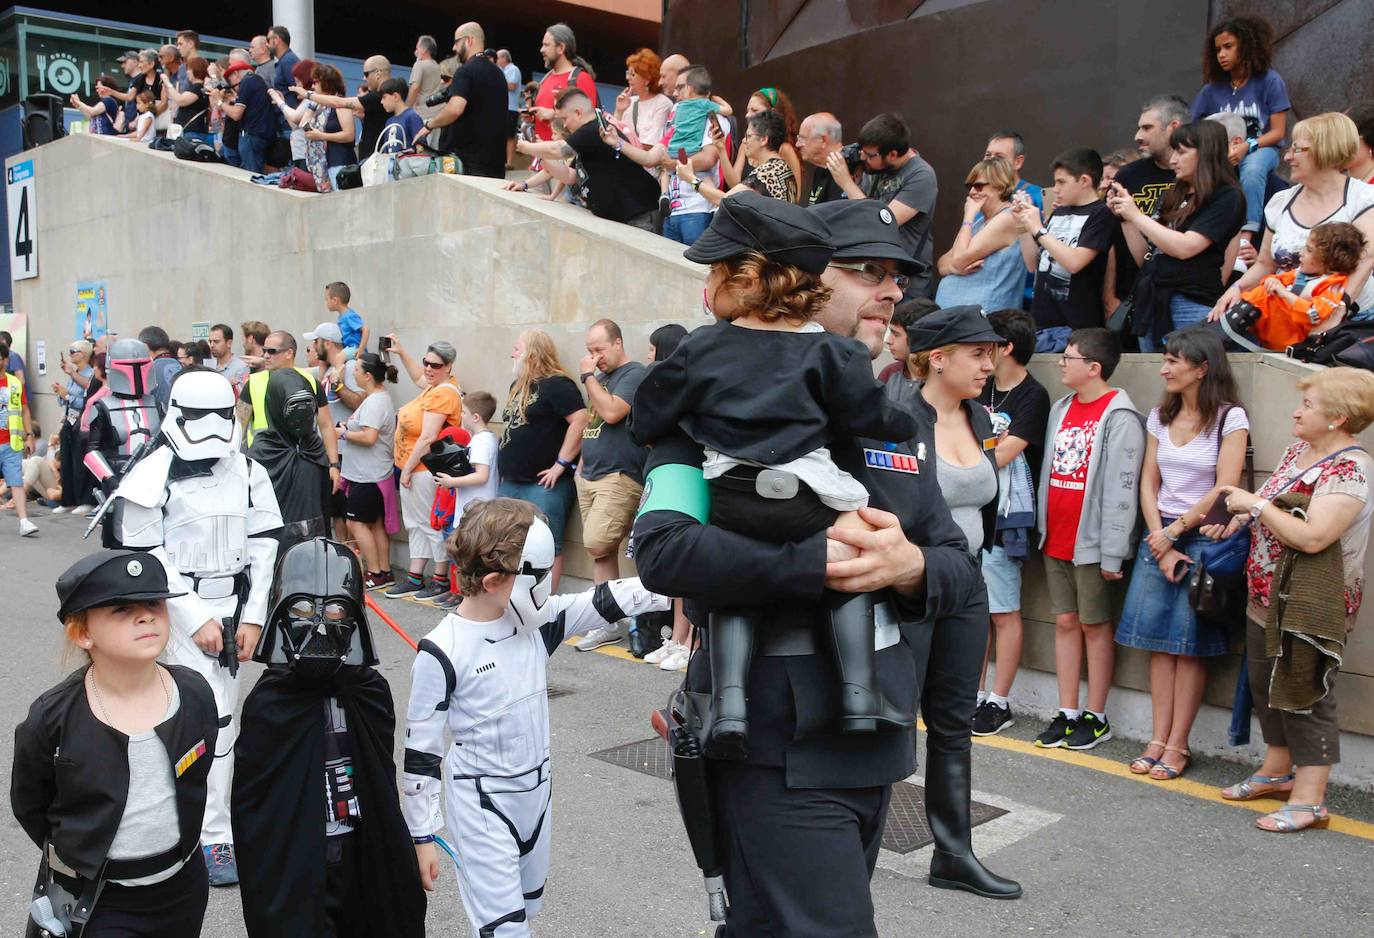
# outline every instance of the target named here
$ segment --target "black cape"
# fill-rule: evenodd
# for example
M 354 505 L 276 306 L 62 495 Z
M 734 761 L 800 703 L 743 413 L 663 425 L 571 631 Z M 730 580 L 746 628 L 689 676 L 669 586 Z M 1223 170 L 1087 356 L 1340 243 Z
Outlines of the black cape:
M 366 923 L 358 923 L 360 932 L 374 938 L 423 938 L 426 904 L 412 841 L 400 809 L 393 752 L 395 717 L 390 686 L 375 669 L 345 668 L 324 684 L 303 682 L 287 669 L 267 669 L 243 704 L 231 798 L 231 810 L 244 916 L 249 938 L 305 938 L 327 934 L 324 915 L 325 886 L 324 699 L 335 696 L 345 714 L 352 748 L 353 776 L 362 816 L 353 833 L 359 865 L 356 882 L 367 884 Z
M 328 460 L 318 432 L 313 429 L 302 439 L 296 439 L 283 431 L 286 399 L 299 391 L 312 389 L 307 379 L 294 369 L 279 369 L 270 375 L 265 397 L 267 427 L 256 432 L 247 454 L 263 466 L 270 477 L 285 525 L 319 520 L 319 533 L 323 533 L 323 520 L 326 514 L 323 498 L 328 482 Z

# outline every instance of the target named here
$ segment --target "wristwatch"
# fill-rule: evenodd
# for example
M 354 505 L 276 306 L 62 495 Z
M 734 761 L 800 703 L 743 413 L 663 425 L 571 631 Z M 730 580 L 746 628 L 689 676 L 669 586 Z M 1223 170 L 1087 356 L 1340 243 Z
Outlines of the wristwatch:
M 581 374 L 579 379 L 580 383 L 584 383 L 590 378 L 595 377 L 595 372 L 589 371 Z
M 1252 519 L 1258 519 L 1265 508 L 1270 504 L 1270 500 L 1266 498 L 1260 498 L 1249 510 L 1249 514 Z
M 693 180 L 690 184 L 695 191 L 699 191 L 702 184 L 703 180 L 699 178 Z
M 341 461 L 334 461 L 329 463 L 329 468 L 334 469 L 341 469 Z
M 1033 240 L 1038 243 L 1039 239 L 1050 233 L 1049 232 L 1049 228 L 1042 226 L 1033 234 Z

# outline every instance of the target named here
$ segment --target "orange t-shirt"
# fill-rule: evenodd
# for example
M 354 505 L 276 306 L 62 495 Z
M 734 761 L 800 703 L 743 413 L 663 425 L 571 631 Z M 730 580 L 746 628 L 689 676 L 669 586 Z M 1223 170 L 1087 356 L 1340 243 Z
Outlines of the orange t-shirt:
M 395 465 L 403 470 L 411 455 L 422 429 L 424 413 L 439 413 L 444 415 L 446 424 L 452 426 L 460 425 L 462 414 L 462 396 L 458 385 L 450 378 L 445 382 L 428 388 L 415 398 L 398 409 L 394 453 Z M 425 471 L 422 464 L 416 467 L 415 471 Z
M 1272 296 L 1266 293 L 1264 281 L 1242 294 L 1242 299 L 1261 309 L 1261 316 L 1251 331 L 1262 345 L 1269 350 L 1282 351 L 1304 340 L 1314 327 L 1327 319 L 1342 303 L 1348 276 L 1343 274 L 1334 273 L 1320 276 L 1315 280 L 1310 297 L 1300 297 L 1291 305 L 1282 296 Z M 1291 290 L 1298 274 L 1296 269 L 1270 276 Z

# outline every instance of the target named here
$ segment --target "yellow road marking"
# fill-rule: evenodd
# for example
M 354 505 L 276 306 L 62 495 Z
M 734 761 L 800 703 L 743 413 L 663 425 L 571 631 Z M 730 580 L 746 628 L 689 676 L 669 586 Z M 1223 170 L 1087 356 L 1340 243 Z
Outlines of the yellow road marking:
M 1058 748 L 1039 748 L 1029 741 L 1003 736 L 973 737 L 973 743 L 1090 769 L 1098 772 L 1148 785 L 1163 791 L 1176 793 L 1228 807 L 1241 808 L 1262 814 L 1268 814 L 1284 806 L 1285 802 L 1269 798 L 1245 802 L 1228 800 L 1221 797 L 1219 788 L 1185 778 L 1163 781 L 1130 772 L 1128 765 L 1100 756 Z M 1374 842 L 1374 824 L 1331 813 L 1329 829 Z M 604 645 L 594 651 L 615 658 L 643 664 L 642 659 L 637 659 L 625 648 L 619 645 Z M 918 720 L 918 728 L 925 731 L 924 722 Z

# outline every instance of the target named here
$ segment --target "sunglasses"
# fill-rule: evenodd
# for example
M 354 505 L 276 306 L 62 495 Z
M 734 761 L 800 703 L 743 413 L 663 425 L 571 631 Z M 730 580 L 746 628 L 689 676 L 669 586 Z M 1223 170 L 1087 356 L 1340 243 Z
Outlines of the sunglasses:
M 267 355 L 275 355 L 280 354 L 288 350 L 284 348 L 263 347 L 263 352 Z
M 422 363 L 425 368 L 439 369 L 445 367 L 445 364 L 441 361 L 433 361 L 423 358 Z
M 986 182 L 978 181 L 976 182 L 966 183 L 966 189 L 975 192 L 981 192 L 990 184 Z

